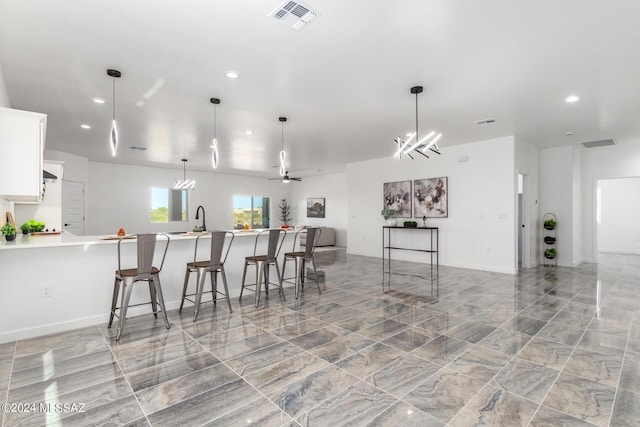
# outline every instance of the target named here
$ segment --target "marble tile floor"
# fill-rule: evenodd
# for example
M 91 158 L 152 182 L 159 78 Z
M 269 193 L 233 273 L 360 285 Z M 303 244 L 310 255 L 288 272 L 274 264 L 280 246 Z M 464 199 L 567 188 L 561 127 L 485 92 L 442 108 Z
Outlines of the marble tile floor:
M 425 279 L 425 265 L 394 261 L 394 268 L 406 273 L 382 282 L 380 259 L 348 255 L 342 250 L 316 254 L 325 278 L 320 296 L 312 284 L 295 300 L 292 289 L 287 287 L 285 303 L 273 289 L 257 310 L 251 298 L 233 302 L 234 313 L 230 315 L 225 304 L 203 306 L 197 322 L 192 322 L 192 309 L 169 312 L 170 330 L 150 315 L 131 318 L 119 343 L 114 340 L 114 331 L 102 325 L 0 345 L 0 400 L 10 406 L 3 406 L 2 426 L 79 425 L 343 426 L 562 426 L 638 426 L 640 420 L 640 256 L 603 254 L 600 264 L 583 264 L 575 268 L 537 268 L 525 270 L 516 276 L 440 266 L 437 278 Z M 28 410 L 16 411 L 24 403 L 37 404 Z

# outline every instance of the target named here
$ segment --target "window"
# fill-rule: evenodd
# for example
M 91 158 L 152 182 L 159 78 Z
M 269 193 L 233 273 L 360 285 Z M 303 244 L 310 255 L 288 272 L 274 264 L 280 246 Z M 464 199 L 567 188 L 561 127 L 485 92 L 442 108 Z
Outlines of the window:
M 187 221 L 188 215 L 187 208 L 188 204 L 187 195 L 187 190 L 177 190 L 166 188 L 151 188 L 151 201 L 150 218 L 152 223 L 175 222 L 183 222 Z
M 234 205 L 233 218 L 234 228 L 241 229 L 246 224 L 251 228 L 269 228 L 270 220 L 270 199 L 267 197 L 241 196 L 234 196 Z

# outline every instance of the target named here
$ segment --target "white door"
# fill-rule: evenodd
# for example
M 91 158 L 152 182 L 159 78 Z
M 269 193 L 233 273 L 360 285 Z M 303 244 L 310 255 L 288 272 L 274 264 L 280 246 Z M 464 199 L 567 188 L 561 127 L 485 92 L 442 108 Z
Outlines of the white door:
M 62 188 L 62 215 L 63 229 L 77 235 L 84 235 L 84 183 L 80 182 L 64 180 Z

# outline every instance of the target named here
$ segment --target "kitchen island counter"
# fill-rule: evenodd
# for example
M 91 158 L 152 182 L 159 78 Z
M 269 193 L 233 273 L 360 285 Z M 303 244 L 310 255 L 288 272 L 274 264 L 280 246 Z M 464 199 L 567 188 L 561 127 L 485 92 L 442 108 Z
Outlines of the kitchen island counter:
M 108 322 L 115 274 L 118 265 L 117 254 L 117 239 L 105 240 L 103 236 L 75 236 L 70 234 L 23 237 L 19 234 L 15 241 L 0 243 L 0 311 L 2 318 L 0 325 L 0 343 L 78 328 Z M 172 234 L 164 265 L 160 275 L 167 310 L 179 308 L 187 262 L 193 261 L 196 235 Z M 225 265 L 233 310 L 237 309 L 245 257 L 253 255 L 256 231 L 234 230 L 235 237 Z M 123 268 L 134 268 L 136 257 L 134 239 L 124 239 L 121 247 Z M 147 286 L 134 286 L 130 305 L 149 301 L 149 291 Z M 295 230 L 288 229 L 280 254 L 280 267 L 284 253 L 293 249 Z M 129 309 L 129 316 L 148 314 L 152 323 L 151 306 L 144 305 Z M 164 246 L 162 241 L 157 242 L 154 265 L 159 266 Z M 198 260 L 208 260 L 209 244 L 200 244 Z M 253 268 L 247 275 L 247 281 L 251 284 L 255 274 Z M 271 269 L 271 282 L 277 282 L 275 269 Z M 195 274 L 190 283 L 190 293 L 195 289 Z M 226 304 L 218 304 L 217 310 L 227 310 Z M 269 298 L 278 298 L 278 292 L 270 293 Z M 255 295 L 250 291 L 245 297 L 252 299 Z M 212 309 L 210 304 L 203 306 L 203 310 Z M 293 298 L 293 291 L 287 291 L 287 295 Z M 287 275 L 293 274 L 291 268 Z
M 117 243 L 120 238 L 115 235 L 79 236 L 69 233 L 64 233 L 55 235 L 27 235 L 17 234 L 14 241 L 5 241 L 3 238 L 0 244 L 0 250 L 21 249 L 50 247 L 69 246 L 81 246 L 111 244 Z M 192 232 L 182 232 L 178 233 L 164 233 L 169 236 L 171 240 L 193 240 L 197 238 L 199 234 Z M 251 236 L 255 237 L 258 231 L 250 230 L 230 230 L 237 237 L 246 237 Z M 134 235 L 127 235 L 123 242 L 135 241 L 135 239 L 129 239 Z M 293 229 L 284 230 L 289 234 L 298 231 Z

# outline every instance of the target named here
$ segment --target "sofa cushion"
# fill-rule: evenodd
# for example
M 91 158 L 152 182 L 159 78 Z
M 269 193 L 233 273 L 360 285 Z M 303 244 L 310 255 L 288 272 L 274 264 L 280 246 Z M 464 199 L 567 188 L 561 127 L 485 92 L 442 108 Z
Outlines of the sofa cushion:
M 321 229 L 319 238 L 316 246 L 330 246 L 335 245 L 335 229 L 330 227 L 316 227 Z M 300 237 L 300 246 L 306 246 L 306 240 L 307 234 L 303 232 Z M 306 226 L 303 228 L 312 228 L 307 226 Z

